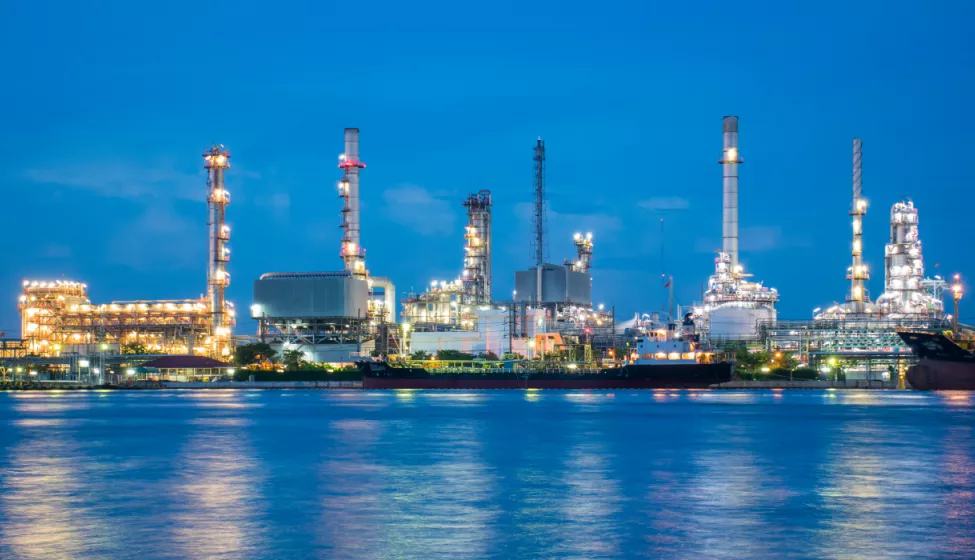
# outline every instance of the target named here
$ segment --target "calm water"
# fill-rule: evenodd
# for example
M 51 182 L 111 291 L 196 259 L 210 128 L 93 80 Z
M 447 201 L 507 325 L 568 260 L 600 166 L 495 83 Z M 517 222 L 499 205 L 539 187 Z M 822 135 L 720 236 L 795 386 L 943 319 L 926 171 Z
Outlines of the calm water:
M 975 394 L 884 392 L 478 392 L 174 391 L 170 392 L 0 393 L 0 558 L 383 558 L 820 557 L 824 558 L 975 557 Z

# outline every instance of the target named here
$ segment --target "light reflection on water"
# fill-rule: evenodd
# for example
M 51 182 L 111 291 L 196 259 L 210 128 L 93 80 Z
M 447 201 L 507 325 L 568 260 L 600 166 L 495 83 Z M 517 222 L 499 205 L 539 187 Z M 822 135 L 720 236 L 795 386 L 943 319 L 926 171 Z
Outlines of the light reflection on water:
M 805 557 L 850 558 L 975 556 L 975 401 L 970 393 L 917 393 L 868 391 L 466 391 L 247 391 L 1 393 L 0 406 L 0 558 L 428 558 Z

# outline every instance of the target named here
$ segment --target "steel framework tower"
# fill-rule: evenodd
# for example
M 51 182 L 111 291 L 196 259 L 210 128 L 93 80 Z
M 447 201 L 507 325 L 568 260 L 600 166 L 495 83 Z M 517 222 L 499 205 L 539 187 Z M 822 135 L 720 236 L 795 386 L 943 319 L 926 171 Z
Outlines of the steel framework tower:
M 862 222 L 867 210 L 867 202 L 862 196 L 862 169 L 861 165 L 862 153 L 862 140 L 854 137 L 853 142 L 852 178 L 853 190 L 853 201 L 851 210 L 853 234 L 852 255 L 852 266 L 846 278 L 851 281 L 851 290 L 849 298 L 853 312 L 860 313 L 864 312 L 865 303 L 869 301 L 865 287 L 865 281 L 869 279 L 869 273 L 862 259 Z
M 489 303 L 491 299 L 491 210 L 492 206 L 490 190 L 483 190 L 469 196 L 462 204 L 467 209 L 468 223 L 465 232 L 465 253 L 463 275 L 463 283 L 466 294 L 474 304 Z
M 209 251 L 208 282 L 208 310 L 210 317 L 211 336 L 215 339 L 228 339 L 230 333 L 225 296 L 225 291 L 230 282 L 230 276 L 226 269 L 231 253 L 227 246 L 230 236 L 230 230 L 226 222 L 226 208 L 230 201 L 230 196 L 224 185 L 225 171 L 230 168 L 230 152 L 222 145 L 214 145 L 203 153 L 204 167 L 208 171 Z
M 344 199 L 344 207 L 342 211 L 342 222 L 341 226 L 344 232 L 340 254 L 345 263 L 346 270 L 354 274 L 366 274 L 365 261 L 365 252 L 360 243 L 359 182 L 359 170 L 367 166 L 359 160 L 359 128 L 346 128 L 344 132 L 345 151 L 339 158 L 339 168 L 343 169 L 344 175 L 338 186 L 339 196 Z
M 577 258 L 575 262 L 571 263 L 567 263 L 573 271 L 585 273 L 589 273 L 591 267 L 591 263 L 593 248 L 592 233 L 588 233 L 584 236 L 580 233 L 575 233 L 573 239 L 577 252 Z
M 535 264 L 540 267 L 544 263 L 545 255 L 544 234 L 545 220 L 544 184 L 545 162 L 545 147 L 544 142 L 539 136 L 534 152 L 535 197 L 533 222 L 535 236 L 533 244 L 535 251 Z
M 722 165 L 723 175 L 723 243 L 722 252 L 729 255 L 732 272 L 737 269 L 738 261 L 738 243 L 739 239 L 738 222 L 738 165 L 744 163 L 738 152 L 738 116 L 724 116 L 723 121 L 723 147 L 722 158 L 718 161 Z

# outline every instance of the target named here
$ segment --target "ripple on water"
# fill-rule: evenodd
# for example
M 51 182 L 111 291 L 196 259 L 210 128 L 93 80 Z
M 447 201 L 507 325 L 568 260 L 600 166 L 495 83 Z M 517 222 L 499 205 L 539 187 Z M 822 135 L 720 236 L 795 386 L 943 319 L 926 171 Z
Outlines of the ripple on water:
M 588 558 L 975 557 L 975 401 L 970 393 L 779 391 L 302 391 L 148 392 L 0 395 L 0 558 L 483 558 Z

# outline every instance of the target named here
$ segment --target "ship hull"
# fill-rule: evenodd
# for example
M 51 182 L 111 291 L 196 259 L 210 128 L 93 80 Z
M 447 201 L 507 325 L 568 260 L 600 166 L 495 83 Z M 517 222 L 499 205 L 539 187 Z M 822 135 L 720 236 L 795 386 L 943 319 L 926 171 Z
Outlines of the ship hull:
M 906 374 L 907 380 L 913 389 L 922 390 L 975 390 L 975 364 L 971 363 L 944 361 L 929 359 L 921 359 L 919 363 L 909 368 Z
M 919 359 L 919 363 L 910 367 L 906 373 L 906 378 L 911 387 L 918 390 L 975 390 L 975 355 L 960 347 L 941 333 L 915 332 L 903 332 L 899 335 Z
M 464 373 L 436 373 L 417 368 L 381 368 L 377 371 L 368 371 L 363 374 L 363 389 L 456 389 L 469 390 L 492 389 L 595 389 L 667 389 L 706 388 L 713 384 L 730 381 L 732 373 L 731 363 L 715 364 L 634 365 L 611 369 L 592 374 L 574 374 L 569 372 L 549 373 L 494 373 L 486 374 Z

